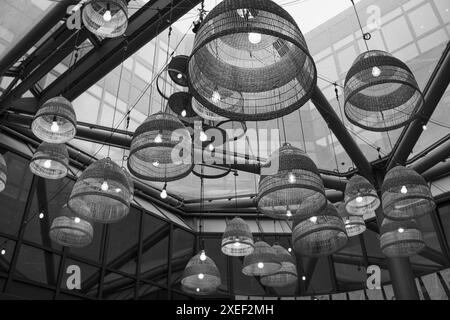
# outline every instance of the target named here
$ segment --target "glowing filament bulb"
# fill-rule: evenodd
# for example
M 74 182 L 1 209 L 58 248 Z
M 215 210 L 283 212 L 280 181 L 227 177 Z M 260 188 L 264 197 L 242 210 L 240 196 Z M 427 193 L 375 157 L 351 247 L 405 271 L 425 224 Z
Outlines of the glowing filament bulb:
M 204 279 L 204 275 L 205 274 L 201 273 L 199 275 L 198 273 L 198 277 L 200 280 Z
M 200 292 L 200 288 L 196 288 L 196 292 Z
M 425 125 L 423 125 L 422 128 L 425 132 L 427 130 L 427 126 Z
M 213 144 L 209 144 L 208 148 L 210 152 L 211 151 L 214 151 L 214 145 Z
M 200 141 L 204 142 L 207 141 L 208 137 L 204 131 L 201 131 L 200 134 L 199 139 L 200 137 Z
M 45 169 L 46 167 L 47 169 L 51 168 L 52 163 L 51 160 L 46 160 L 43 165 Z
M 182 117 L 186 117 L 187 113 L 186 110 L 182 110 L 181 115 Z
M 381 74 L 381 69 L 375 66 L 375 67 L 372 68 L 372 75 L 375 77 L 379 77 Z
M 361 203 L 363 200 L 364 199 L 360 196 L 359 195 L 356 199 L 357 204 L 358 203 Z
M 214 103 L 218 103 L 221 99 L 221 97 L 220 93 L 216 90 L 215 89 L 212 95 L 211 99 Z
M 238 248 L 239 246 L 240 248 L 240 243 L 241 242 L 237 241 L 234 243 L 234 247 Z
M 116 188 L 115 190 L 118 194 L 119 193 L 122 191 L 120 188 Z
M 51 131 L 55 133 L 59 131 L 59 126 L 55 118 L 53 121 L 50 130 L 51 128 Z
M 258 269 L 259 268 L 260 269 L 264 268 L 264 263 L 260 262 L 257 264 Z
M 104 14 L 103 17 L 104 21 L 108 22 L 111 21 L 112 17 L 112 15 L 108 4 L 107 9 Z
M 317 222 L 317 218 L 318 217 L 314 216 L 310 218 L 310 220 L 312 223 L 316 223 Z
M 178 74 L 177 75 L 177 79 L 182 79 L 183 77 L 184 76 L 180 73 Z
M 288 182 L 292 184 L 296 182 L 296 178 L 294 174 L 290 173 L 288 179 L 290 181 Z
M 81 219 L 79 217 L 75 217 L 74 220 L 75 223 L 80 223 Z
M 399 228 L 398 231 L 400 233 L 404 233 L 405 229 L 404 231 L 404 228 Z
M 158 167 L 160 165 L 159 161 L 156 160 L 152 162 L 153 166 Z
M 1 255 L 5 255 L 6 254 L 6 250 L 4 249 L 1 250 Z
M 402 186 L 401 191 L 402 194 L 406 194 L 408 191 L 406 186 Z
M 289 247 L 288 250 L 288 252 L 292 252 L 292 248 Z
M 157 143 L 161 143 L 162 141 L 162 136 L 160 133 L 155 137 L 154 142 Z
M 106 180 L 102 183 L 101 188 L 101 190 L 106 191 L 108 191 L 109 187 L 109 186 Z
M 43 219 L 44 217 L 44 213 L 40 213 L 39 216 L 40 219 Z
M 288 217 L 292 217 L 292 214 L 291 210 L 287 210 L 286 212 L 286 216 Z
M 166 199 L 167 197 L 167 192 L 165 188 L 161 191 L 160 197 L 163 199 Z
M 201 256 L 200 254 L 200 259 L 201 261 L 205 261 L 206 260 L 206 256 L 205 251 L 202 251 Z
M 249 33 L 248 38 L 250 43 L 255 44 L 257 44 L 261 42 L 262 38 L 261 34 L 259 33 Z

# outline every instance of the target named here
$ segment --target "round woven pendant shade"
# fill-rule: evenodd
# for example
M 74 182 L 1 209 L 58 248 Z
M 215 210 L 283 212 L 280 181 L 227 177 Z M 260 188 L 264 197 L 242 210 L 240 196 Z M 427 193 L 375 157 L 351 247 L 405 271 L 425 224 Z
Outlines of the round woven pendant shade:
M 284 287 L 295 284 L 298 278 L 296 264 L 295 260 L 291 254 L 284 248 L 278 245 L 274 245 L 273 248 L 275 252 L 279 262 L 282 264 L 281 268 L 274 273 L 266 276 L 261 277 L 261 283 L 265 286 L 279 288 Z
M 289 209 L 289 216 L 304 215 L 318 211 L 326 205 L 326 201 L 324 186 L 318 170 L 315 164 L 303 151 L 288 144 L 286 144 L 271 155 L 267 163 L 263 167 L 258 189 L 257 202 L 259 211 L 264 214 L 274 218 L 286 218 Z M 264 170 L 270 169 L 275 172 L 265 175 Z
M 345 204 L 347 212 L 352 215 L 357 215 L 362 216 L 368 211 L 373 211 L 377 209 L 380 205 L 380 201 L 376 191 L 372 184 L 365 178 L 358 175 L 354 175 L 348 182 L 345 189 Z
M 292 242 L 295 251 L 301 255 L 314 257 L 327 256 L 340 250 L 347 244 L 348 238 L 346 232 L 344 223 L 342 219 L 339 215 L 335 206 L 329 203 L 324 209 L 317 212 L 317 213 L 302 217 L 294 221 L 296 224 L 292 234 Z
M 189 118 L 196 117 L 197 115 L 194 110 L 193 111 L 191 100 L 192 102 L 192 96 L 190 93 L 186 92 L 176 92 L 169 97 L 168 104 L 169 107 L 174 113 L 183 118 Z
M 316 68 L 310 55 L 304 38 L 295 21 L 286 10 L 270 0 L 224 0 L 207 15 L 195 37 L 194 46 L 189 62 L 189 87 L 194 97 L 206 108 L 219 115 L 233 120 L 246 121 L 260 121 L 278 118 L 293 112 L 306 103 L 311 96 L 316 84 L 317 78 Z
M 166 182 L 178 180 L 187 176 L 192 170 L 193 166 L 191 153 L 192 140 L 189 132 L 178 118 L 171 114 L 159 112 L 148 117 L 144 123 L 138 127 L 134 134 L 131 144 L 130 153 L 128 159 L 128 168 L 132 175 L 144 180 L 159 182 Z
M 65 144 L 52 144 L 44 142 L 39 145 L 30 163 L 30 169 L 32 173 L 43 178 L 48 179 L 60 179 L 66 176 L 68 171 L 69 161 L 69 155 Z
M 64 206 L 59 216 L 54 219 L 50 228 L 49 235 L 52 240 L 53 241 L 63 246 L 70 247 L 79 248 L 87 246 L 92 242 L 94 230 L 92 224 L 88 220 L 80 218 L 74 215 L 67 206 Z
M 199 253 L 190 259 L 184 270 L 181 282 L 182 287 L 183 291 L 193 294 L 202 295 L 207 295 L 215 292 L 221 284 L 221 280 L 220 273 L 216 265 L 212 259 L 206 256 L 206 260 L 203 261 L 200 259 L 201 253 Z
M 173 57 L 168 65 L 167 69 L 170 77 L 172 81 L 181 86 L 186 87 L 188 86 L 188 65 L 189 57 L 185 55 L 179 55 Z
M 80 176 L 73 187 L 68 203 L 69 208 L 77 215 L 97 222 L 106 223 L 113 223 L 121 220 L 128 214 L 130 207 L 131 192 L 130 191 L 129 179 L 121 168 L 108 158 L 97 161 L 90 165 Z
M 127 1 L 123 0 L 90 0 L 83 8 L 82 19 L 85 26 L 88 30 L 98 36 L 106 38 L 113 38 L 121 36 L 125 33 L 128 25 L 128 14 Z
M 65 143 L 73 139 L 76 133 L 76 115 L 72 105 L 67 99 L 61 96 L 58 96 L 45 102 L 37 112 L 32 123 L 31 128 L 35 136 L 44 141 L 50 143 Z
M 192 98 L 192 107 L 195 112 L 202 118 L 206 120 L 213 121 L 226 121 L 227 119 L 226 117 L 220 116 L 217 114 L 209 110 L 202 105 L 194 98 Z
M 7 178 L 7 167 L 5 159 L 3 155 L 1 153 L 0 156 L 0 192 L 1 192 L 6 188 Z
M 236 217 L 227 224 L 224 234 L 222 238 L 222 243 L 221 247 L 224 254 L 230 256 L 246 256 L 252 253 L 254 249 L 254 243 L 252 234 L 250 229 L 243 219 Z
M 251 276 L 263 276 L 273 274 L 281 268 L 281 263 L 278 259 L 275 250 L 269 245 L 266 242 L 261 241 L 254 243 L 254 251 L 249 255 L 245 256 L 243 263 L 242 271 L 244 275 Z
M 346 209 L 344 203 L 340 203 L 337 207 L 339 214 L 343 220 L 345 225 L 346 232 L 348 236 L 349 237 L 353 237 L 363 233 L 366 231 L 366 225 L 363 216 L 359 215 L 350 215 Z
M 425 246 L 425 243 L 423 239 L 422 234 L 417 224 L 414 220 L 396 221 L 385 219 L 384 218 L 381 229 L 380 244 L 382 252 L 388 257 L 407 257 L 418 254 Z
M 397 166 L 392 169 L 386 174 L 382 187 L 382 200 L 384 215 L 391 220 L 406 220 L 420 217 L 430 213 L 434 210 L 436 206 L 432 196 L 431 191 L 424 178 L 412 169 L 401 166 Z
M 345 84 L 345 113 L 349 121 L 355 125 L 370 131 L 387 131 L 399 128 L 407 124 L 415 118 L 417 110 L 421 107 L 424 102 L 423 95 L 419 88 L 415 78 L 408 66 L 388 53 L 381 51 L 369 51 L 360 55 L 353 64 L 346 77 Z

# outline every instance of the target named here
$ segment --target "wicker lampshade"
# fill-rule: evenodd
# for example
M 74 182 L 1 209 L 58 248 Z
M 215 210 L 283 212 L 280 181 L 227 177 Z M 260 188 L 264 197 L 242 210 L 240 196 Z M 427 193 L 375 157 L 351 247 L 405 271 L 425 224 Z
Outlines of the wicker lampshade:
M 317 212 L 300 218 L 294 221 L 296 225 L 292 234 L 292 242 L 295 251 L 301 255 L 314 257 L 327 256 L 340 250 L 347 244 L 348 238 L 346 232 L 344 223 L 342 219 L 339 215 L 335 206 L 330 203 L 329 202 L 325 208 Z
M 65 143 L 73 139 L 76 133 L 76 115 L 72 105 L 67 99 L 61 96 L 58 96 L 45 102 L 37 112 L 32 123 L 31 128 L 35 136 L 44 141 L 50 143 Z
M 189 87 L 194 97 L 205 107 L 215 113 L 233 120 L 246 121 L 257 121 L 273 119 L 291 113 L 299 108 L 309 100 L 315 87 L 317 79 L 316 67 L 310 55 L 304 38 L 295 21 L 286 10 L 270 0 L 225 0 L 220 3 L 207 15 L 195 37 L 194 46 L 189 62 Z M 241 108 L 235 108 L 241 95 L 243 99 Z M 223 99 L 223 91 L 227 91 L 227 98 Z
M 3 155 L 4 154 L 0 154 L 0 192 L 1 192 L 5 189 L 7 180 L 7 167 L 5 159 Z
M 191 103 L 193 109 L 196 113 L 198 115 L 204 119 L 207 120 L 220 122 L 218 121 L 225 121 L 228 119 L 215 113 L 209 110 L 202 105 L 194 98 L 193 97 Z
M 120 167 L 109 158 L 105 158 L 97 161 L 90 165 L 80 176 L 73 187 L 68 203 L 69 207 L 76 215 L 90 219 L 96 222 L 107 223 L 113 223 L 122 219 L 128 214 L 130 207 L 130 187 L 128 178 Z
M 60 179 L 66 176 L 68 171 L 69 161 L 69 155 L 65 144 L 52 144 L 44 142 L 39 145 L 30 163 L 30 169 L 32 173 L 46 179 Z
M 371 183 L 365 178 L 358 175 L 354 175 L 348 182 L 345 189 L 345 202 L 346 210 L 349 214 L 362 216 L 368 211 L 374 211 L 379 207 L 380 203 L 377 193 L 375 189 Z
M 82 19 L 85 26 L 88 30 L 98 36 L 106 38 L 113 38 L 121 36 L 125 33 L 128 25 L 128 15 L 127 0 L 90 0 L 83 8 L 82 15 Z
M 414 119 L 418 109 L 424 102 L 423 95 L 419 88 L 415 78 L 413 74 L 406 64 L 386 52 L 374 50 L 363 53 L 357 57 L 346 77 L 345 84 L 345 113 L 349 121 L 355 125 L 370 131 L 387 131 L 399 128 L 405 125 Z
M 236 217 L 227 224 L 224 234 L 222 238 L 222 243 L 221 247 L 224 254 L 230 256 L 246 256 L 252 253 L 254 249 L 253 237 L 250 229 L 243 219 Z
M 279 245 L 274 245 L 272 248 L 274 249 L 279 262 L 281 262 L 282 267 L 274 273 L 266 276 L 261 277 L 261 283 L 265 286 L 280 288 L 281 287 L 285 287 L 296 283 L 298 277 L 296 263 L 294 258 L 286 249 Z
M 135 176 L 141 179 L 159 182 L 166 182 L 178 180 L 187 176 L 192 171 L 193 163 L 191 154 L 187 154 L 187 148 L 191 152 L 192 140 L 188 131 L 177 117 L 167 113 L 159 112 L 148 117 L 144 123 L 138 127 L 134 134 L 131 144 L 130 152 L 128 160 L 128 170 Z M 173 135 L 175 131 L 183 136 L 182 143 L 186 148 L 174 149 L 179 147 L 180 142 L 179 138 Z M 173 155 L 176 154 L 179 158 L 174 160 Z
M 434 210 L 436 206 L 432 196 L 431 191 L 424 178 L 412 169 L 401 166 L 396 166 L 387 173 L 383 182 L 382 189 L 382 200 L 384 215 L 391 220 L 406 220 L 420 217 L 430 213 Z
M 169 97 L 168 104 L 169 108 L 176 114 L 181 117 L 185 118 L 189 118 L 196 117 L 197 115 L 194 110 L 193 111 L 191 100 L 192 102 L 192 96 L 190 93 L 186 92 L 176 92 Z
M 188 65 L 189 57 L 185 55 L 179 55 L 173 57 L 168 65 L 168 72 L 171 79 L 177 84 L 181 86 L 186 87 L 188 86 Z
M 344 203 L 340 203 L 337 207 L 339 214 L 343 220 L 345 225 L 345 227 L 348 237 L 353 237 L 363 233 L 366 231 L 366 225 L 363 216 L 359 215 L 350 215 L 346 209 Z
M 243 266 L 242 271 L 244 275 L 251 276 L 263 276 L 273 274 L 281 268 L 281 263 L 278 259 L 275 250 L 269 245 L 265 242 L 259 241 L 254 244 L 254 251 L 250 254 L 244 257 Z
M 303 215 L 318 211 L 326 205 L 326 201 L 324 186 L 318 170 L 315 164 L 303 151 L 288 144 L 285 144 L 278 150 L 271 155 L 267 163 L 263 167 L 270 168 L 274 168 L 276 173 L 266 175 L 262 174 L 259 183 L 258 195 L 256 199 L 259 211 L 273 218 L 286 218 L 289 209 L 288 216 Z
M 420 252 L 425 247 L 425 243 L 423 239 L 422 234 L 417 224 L 414 220 L 396 221 L 384 219 L 381 228 L 380 244 L 382 252 L 388 257 L 406 257 L 414 255 Z
M 122 168 L 128 180 L 130 193 L 130 203 L 133 200 L 134 196 L 134 181 L 132 175 L 125 169 L 127 168 Z
M 181 282 L 183 291 L 194 294 L 201 295 L 205 295 L 210 294 L 215 292 L 221 284 L 221 280 L 220 273 L 216 265 L 212 259 L 207 256 L 203 262 L 200 258 L 201 252 L 191 258 L 186 267 L 184 271 Z
M 88 220 L 75 216 L 67 206 L 64 206 L 59 216 L 54 219 L 50 228 L 49 235 L 52 240 L 53 241 L 63 246 L 79 248 L 89 245 L 93 239 L 93 232 L 94 232 L 92 224 Z

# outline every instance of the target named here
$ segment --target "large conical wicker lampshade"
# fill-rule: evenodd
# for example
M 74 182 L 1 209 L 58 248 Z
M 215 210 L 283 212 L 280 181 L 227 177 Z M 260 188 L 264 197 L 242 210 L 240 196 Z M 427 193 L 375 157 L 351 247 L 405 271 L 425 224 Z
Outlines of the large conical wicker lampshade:
M 113 38 L 121 36 L 125 33 L 128 25 L 128 15 L 127 0 L 90 0 L 83 8 L 82 19 L 85 26 L 88 30 L 98 36 L 106 38 Z
M 111 223 L 116 222 L 122 219 L 128 214 L 130 207 L 130 190 L 129 179 L 121 168 L 109 158 L 105 158 L 97 161 L 90 165 L 80 176 L 74 186 L 69 199 L 68 204 L 69 208 L 78 216 L 87 218 L 96 222 L 107 223 Z
M 76 133 L 76 115 L 72 105 L 67 99 L 61 96 L 58 96 L 45 102 L 37 112 L 32 123 L 31 128 L 35 136 L 44 141 L 50 143 L 65 143 L 73 139 Z
M 168 65 L 167 69 L 170 77 L 175 84 L 185 87 L 189 86 L 188 85 L 188 66 L 189 56 L 183 55 L 179 55 L 173 57 Z
M 203 106 L 217 114 L 233 120 L 251 121 L 275 119 L 293 112 L 308 101 L 316 85 L 317 75 L 314 62 L 310 55 L 304 38 L 294 19 L 279 5 L 269 0 L 224 0 L 207 15 L 195 37 L 194 46 L 189 63 L 189 86 L 193 95 Z M 234 108 L 242 95 L 242 108 Z M 227 91 L 227 99 L 223 99 L 222 91 Z
M 346 209 L 344 203 L 340 203 L 337 207 L 339 214 L 343 220 L 345 225 L 346 232 L 348 236 L 349 237 L 353 237 L 363 233 L 366 231 L 366 225 L 363 216 L 359 215 L 350 215 Z
M 44 142 L 39 145 L 30 163 L 30 169 L 32 173 L 46 179 L 60 179 L 66 176 L 68 171 L 69 161 L 69 155 L 65 144 L 52 144 Z
M 242 271 L 244 275 L 251 276 L 263 276 L 272 274 L 277 271 L 281 268 L 281 263 L 278 259 L 275 250 L 269 245 L 266 242 L 260 241 L 254 244 L 254 251 L 249 255 L 245 256 L 243 263 Z
M 346 232 L 344 223 L 342 219 L 339 215 L 335 206 L 329 203 L 325 208 L 314 214 L 303 216 L 293 222 L 296 224 L 292 234 L 292 242 L 295 251 L 301 255 L 314 257 L 327 256 L 340 250 L 347 244 L 348 238 Z
M 222 238 L 222 243 L 221 247 L 224 254 L 230 256 L 246 256 L 252 253 L 254 249 L 254 243 L 252 234 L 250 228 L 243 219 L 237 217 L 228 222 L 225 231 Z
M 430 213 L 435 209 L 435 203 L 432 196 L 431 191 L 424 178 L 412 169 L 401 166 L 396 166 L 387 173 L 383 182 L 382 189 L 382 200 L 384 215 L 391 220 L 406 220 L 420 217 Z
M 147 118 L 145 122 L 136 130 L 131 143 L 130 154 L 128 160 L 128 168 L 133 175 L 141 179 L 159 182 L 166 182 L 178 180 L 187 176 L 191 172 L 193 167 L 192 154 L 192 140 L 189 132 L 178 118 L 173 115 L 167 113 L 159 112 Z
M 374 211 L 379 207 L 380 203 L 377 193 L 375 189 L 371 183 L 365 178 L 358 175 L 354 175 L 348 182 L 345 189 L 345 201 L 346 211 L 351 215 L 357 215 L 362 216 L 368 211 Z
M 5 159 L 3 155 L 4 154 L 0 154 L 0 192 L 1 192 L 5 189 L 7 180 L 7 167 Z
M 278 288 L 285 287 L 296 283 L 298 277 L 297 272 L 296 263 L 294 257 L 284 248 L 279 245 L 274 245 L 272 248 L 274 249 L 279 262 L 282 264 L 282 267 L 274 273 L 266 276 L 261 277 L 261 283 L 265 286 L 273 287 Z
M 201 295 L 207 295 L 216 292 L 221 283 L 220 273 L 216 265 L 212 259 L 205 255 L 204 262 L 201 258 L 202 252 L 193 257 L 188 263 L 184 270 L 181 282 L 182 287 L 183 291 L 194 294 Z
M 315 164 L 303 151 L 288 144 L 286 144 L 272 154 L 267 163 L 263 167 L 258 189 L 257 202 L 259 211 L 273 218 L 284 218 L 297 215 L 307 215 L 312 212 L 315 212 L 322 208 L 326 205 L 326 201 L 324 186 L 318 170 Z
M 399 128 L 405 125 L 415 118 L 418 109 L 422 106 L 424 99 L 413 74 L 406 64 L 386 52 L 374 50 L 363 53 L 357 57 L 346 77 L 345 84 L 345 113 L 349 121 L 355 125 L 370 131 L 387 131 Z
M 382 252 L 389 257 L 408 257 L 419 253 L 425 246 L 421 231 L 417 224 L 414 220 L 396 221 L 385 219 L 384 218 L 381 229 L 380 244 Z
M 64 206 L 59 216 L 54 219 L 50 228 L 49 235 L 53 241 L 63 246 L 78 248 L 84 247 L 88 245 L 92 242 L 94 230 L 92 224 L 88 220 L 78 217 L 66 206 Z

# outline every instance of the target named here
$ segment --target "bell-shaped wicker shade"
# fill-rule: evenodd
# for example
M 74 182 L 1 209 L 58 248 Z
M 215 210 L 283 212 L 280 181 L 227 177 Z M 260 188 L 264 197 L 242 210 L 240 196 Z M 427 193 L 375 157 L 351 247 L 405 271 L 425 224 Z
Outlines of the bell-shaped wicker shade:
M 401 166 L 396 166 L 387 173 L 383 182 L 382 189 L 382 200 L 384 215 L 391 220 L 407 220 L 417 218 L 423 216 L 432 212 L 436 206 L 432 196 L 431 191 L 424 178 L 412 169 Z
M 43 178 L 48 179 L 60 179 L 66 176 L 68 171 L 69 161 L 69 155 L 65 144 L 52 144 L 44 142 L 39 145 L 30 163 L 30 169 L 32 173 Z
M 292 234 L 292 242 L 295 251 L 301 255 L 314 257 L 327 256 L 332 254 L 342 249 L 347 244 L 348 238 L 346 232 L 344 223 L 342 219 L 339 215 L 335 206 L 329 203 L 325 208 L 314 214 L 303 216 L 297 220 L 294 221 L 296 225 Z
M 236 217 L 227 224 L 224 234 L 222 238 L 222 243 L 221 247 L 224 254 L 230 256 L 246 256 L 252 253 L 254 249 L 254 243 L 252 234 L 250 228 L 243 219 Z
M 377 193 L 375 189 L 372 185 L 367 179 L 363 177 L 358 175 L 354 175 L 348 182 L 345 189 L 345 204 L 347 212 L 352 215 L 357 215 L 362 216 L 368 211 L 374 211 L 379 207 L 380 203 Z
M 381 229 L 380 244 L 382 252 L 388 257 L 408 257 L 419 253 L 425 246 L 421 231 L 417 224 L 414 220 L 396 221 L 385 219 L 384 218 Z
M 79 216 L 87 218 L 96 222 L 107 223 L 113 223 L 122 219 L 128 214 L 130 207 L 130 189 L 129 180 L 122 168 L 108 158 L 97 161 L 90 165 L 79 177 L 72 190 L 68 203 L 70 209 Z
M 349 121 L 355 125 L 370 131 L 387 131 L 399 128 L 405 125 L 415 118 L 418 108 L 422 106 L 424 99 L 413 74 L 406 64 L 385 51 L 367 51 L 356 58 L 346 77 L 345 84 L 345 113 Z
M 339 214 L 343 220 L 344 221 L 345 227 L 348 237 L 353 237 L 358 235 L 364 233 L 366 229 L 366 225 L 363 216 L 359 215 L 350 215 L 346 209 L 344 203 L 340 203 L 337 207 Z
M 83 7 L 82 19 L 85 26 L 88 30 L 98 36 L 106 38 L 113 38 L 121 36 L 125 33 L 128 25 L 128 15 L 127 0 L 91 0 Z
M 73 139 L 76 133 L 76 115 L 72 105 L 67 99 L 61 96 L 58 96 L 45 102 L 37 112 L 32 123 L 31 128 L 35 136 L 44 141 L 50 143 L 65 143 Z
M 190 93 L 186 92 L 176 92 L 169 97 L 168 104 L 169 108 L 176 114 L 181 117 L 185 118 L 189 118 L 196 117 L 197 115 L 194 110 L 193 111 L 191 100 L 192 102 L 192 96 Z
M 306 103 L 311 96 L 317 80 L 317 74 L 314 62 L 310 55 L 304 38 L 294 19 L 279 5 L 269 0 L 224 0 L 207 15 L 195 37 L 194 46 L 189 62 L 189 87 L 194 97 L 205 107 L 215 113 L 233 120 L 246 121 L 257 121 L 274 119 L 293 112 Z M 224 99 L 224 90 L 228 98 Z M 234 108 L 239 104 L 241 108 Z
M 280 149 L 273 153 L 266 164 L 262 168 L 257 199 L 258 207 L 259 211 L 273 218 L 284 218 L 296 215 L 306 215 L 317 211 L 325 206 L 327 202 L 323 183 L 316 166 L 312 160 L 303 151 L 288 144 L 284 144 Z
M 207 295 L 216 292 L 218 288 L 221 284 L 221 280 L 220 273 L 216 265 L 212 259 L 206 256 L 206 259 L 203 261 L 200 259 L 201 253 L 200 253 L 191 258 L 184 270 L 181 282 L 182 287 L 183 291 L 193 294 L 202 295 Z
M 177 84 L 181 86 L 186 87 L 188 86 L 188 65 L 189 57 L 185 55 L 179 55 L 173 57 L 168 65 L 168 72 L 171 79 Z
M 272 248 L 275 250 L 278 261 L 281 263 L 282 267 L 274 273 L 266 276 L 261 277 L 261 283 L 265 286 L 273 287 L 278 288 L 285 287 L 296 283 L 297 279 L 297 272 L 296 263 L 294 257 L 284 248 L 278 245 L 274 245 Z
M 1 153 L 0 156 L 0 192 L 1 192 L 6 188 L 7 176 L 7 167 L 5 159 L 3 155 Z
M 51 239 L 55 242 L 63 246 L 78 248 L 84 247 L 88 245 L 92 242 L 94 230 L 92 224 L 86 219 L 78 217 L 66 206 L 64 206 L 59 216 L 54 219 L 50 228 L 49 234 Z
M 159 112 L 147 118 L 145 122 L 135 131 L 131 144 L 130 153 L 128 160 L 128 170 L 135 176 L 141 179 L 159 182 L 166 182 L 178 180 L 184 178 L 191 172 L 193 167 L 192 154 L 192 140 L 188 130 L 184 126 L 178 118 L 171 114 Z
M 251 254 L 244 257 L 243 266 L 242 271 L 244 275 L 251 276 L 263 276 L 273 274 L 281 268 L 281 263 L 278 259 L 275 250 L 269 245 L 265 242 L 259 241 L 254 244 L 254 250 Z

